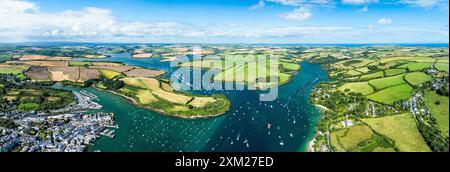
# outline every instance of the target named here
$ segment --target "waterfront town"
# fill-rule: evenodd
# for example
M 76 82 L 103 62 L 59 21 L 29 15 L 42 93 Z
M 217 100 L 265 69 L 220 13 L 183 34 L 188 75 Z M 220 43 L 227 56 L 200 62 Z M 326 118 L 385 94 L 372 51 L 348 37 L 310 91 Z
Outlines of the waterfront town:
M 99 110 L 103 107 L 95 102 L 96 96 L 85 91 L 80 92 L 73 92 L 76 98 L 75 102 L 61 109 L 53 110 L 49 112 L 32 111 L 28 112 L 13 111 L 7 112 L 0 112 L 0 152 L 80 152 L 87 151 L 88 146 L 92 144 L 102 136 L 114 138 L 114 129 L 119 128 L 114 122 L 114 113 L 99 112 L 89 113 L 92 111 Z

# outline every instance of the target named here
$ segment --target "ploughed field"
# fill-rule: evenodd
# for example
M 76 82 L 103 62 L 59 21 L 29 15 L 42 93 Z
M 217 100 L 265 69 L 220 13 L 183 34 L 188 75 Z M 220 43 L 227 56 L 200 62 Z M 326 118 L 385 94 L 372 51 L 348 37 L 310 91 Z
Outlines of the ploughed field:
M 106 62 L 87 62 L 65 61 L 9 61 L 0 66 L 0 73 L 7 73 L 18 74 L 23 73 L 35 81 L 61 81 L 84 82 L 90 79 L 98 78 L 101 76 L 111 79 L 121 76 L 134 77 L 157 77 L 164 74 L 166 72 L 143 68 L 135 66 L 129 66 L 118 63 Z

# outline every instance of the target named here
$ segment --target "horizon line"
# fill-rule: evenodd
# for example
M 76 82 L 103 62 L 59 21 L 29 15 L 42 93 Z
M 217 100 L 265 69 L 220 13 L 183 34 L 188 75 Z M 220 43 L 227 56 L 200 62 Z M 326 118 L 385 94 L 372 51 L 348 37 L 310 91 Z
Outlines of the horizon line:
M 263 42 L 259 43 L 256 42 L 254 43 L 247 42 L 249 43 L 238 42 L 234 43 L 226 42 L 212 42 L 208 43 L 204 42 L 106 42 L 86 41 L 26 41 L 22 42 L 0 42 L 0 44 L 28 44 L 33 43 L 37 44 L 54 43 L 59 43 L 82 44 L 244 44 L 253 45 L 257 44 L 280 45 L 359 45 L 378 45 L 395 44 L 393 45 L 410 44 L 450 44 L 449 42 L 394 42 L 380 43 L 382 42 L 376 43 L 371 42 L 365 43 L 266 43 Z

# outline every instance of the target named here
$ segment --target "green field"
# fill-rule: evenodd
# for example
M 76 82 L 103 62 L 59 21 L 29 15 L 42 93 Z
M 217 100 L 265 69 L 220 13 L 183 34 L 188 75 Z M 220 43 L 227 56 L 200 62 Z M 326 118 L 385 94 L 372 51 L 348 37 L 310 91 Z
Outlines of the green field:
M 4 63 L 3 62 L 11 60 L 12 56 L 11 54 L 0 54 L 0 63 Z
M 435 62 L 440 63 L 447 63 L 448 65 L 449 61 L 448 57 L 445 59 L 439 59 Z
M 367 73 L 371 71 L 372 70 L 368 69 L 368 67 L 364 67 L 360 68 L 354 70 L 361 72 L 362 73 Z
M 422 72 L 412 72 L 414 73 L 409 73 L 405 75 L 405 80 L 409 83 L 414 86 L 418 86 L 424 83 L 432 80 L 432 77 Z
M 413 90 L 413 88 L 407 84 L 403 84 L 396 86 L 387 88 L 369 95 L 366 97 L 369 99 L 378 102 L 386 104 L 392 104 L 396 102 L 401 100 L 408 99 L 410 96 Z
M 373 132 L 368 126 L 364 125 L 356 125 L 348 128 L 338 130 L 330 133 L 330 144 L 334 147 L 336 151 L 341 152 L 395 152 L 392 141 L 389 140 Z
M 352 63 L 351 65 L 356 68 L 360 68 L 366 66 L 371 63 L 375 61 L 374 60 L 368 59 L 354 59 L 359 61 L 360 62 Z
M 358 71 L 354 70 L 350 70 L 345 73 L 345 74 L 351 76 L 355 76 L 363 74 L 362 73 Z
M 300 65 L 295 63 L 281 62 L 280 61 L 280 65 L 284 66 L 285 68 L 292 71 L 296 71 L 300 69 Z
M 6 67 L 0 67 L 0 74 L 21 74 L 23 71 L 23 69 L 19 68 L 14 68 L 10 67 L 4 68 Z
M 18 110 L 25 111 L 34 111 L 39 110 L 40 107 L 39 104 L 35 103 L 22 103 L 20 104 L 19 104 L 18 108 L 20 109 Z
M 374 92 L 374 89 L 366 82 L 358 82 L 354 83 L 347 83 L 338 88 L 340 91 L 344 92 L 348 92 L 360 93 L 364 95 L 370 94 Z
M 365 126 L 353 126 L 349 128 L 345 136 L 339 138 L 339 141 L 345 150 L 351 150 L 355 148 L 362 142 L 366 140 L 368 140 L 372 138 L 373 133 L 369 127 Z
M 112 79 L 114 78 L 123 75 L 120 73 L 115 71 L 103 69 L 98 69 L 98 70 L 102 75 L 103 76 L 108 79 Z
M 400 66 L 400 68 L 406 68 L 410 71 L 420 71 L 426 69 L 431 68 L 433 63 L 410 63 Z
M 407 61 L 393 61 L 386 63 L 382 63 L 376 67 L 379 69 L 384 70 L 389 69 L 395 66 L 401 65 L 406 63 L 410 63 Z
M 395 61 L 407 61 L 424 62 L 430 62 L 430 63 L 435 61 L 436 60 L 430 57 L 388 57 L 390 58 L 385 58 L 380 61 L 381 63 L 385 63 Z
M 339 152 L 350 151 L 351 151 L 358 148 L 358 144 L 362 143 L 364 141 L 368 140 L 372 138 L 373 133 L 369 127 L 365 126 L 353 126 L 351 127 L 346 129 L 342 129 L 337 131 L 332 132 L 330 138 L 331 145 L 335 147 Z
M 384 75 L 383 71 L 380 71 L 375 73 L 363 75 L 359 78 L 362 79 L 369 79 L 382 78 Z
M 69 66 L 88 66 L 92 64 L 91 62 L 87 62 L 77 61 L 70 61 L 69 64 Z
M 440 71 L 443 71 L 448 73 L 449 71 L 449 64 L 447 63 L 435 63 L 435 68 Z
M 389 70 L 385 70 L 385 75 L 388 76 L 392 76 L 404 73 L 406 70 L 404 69 L 387 69 Z
M 280 73 L 279 74 L 279 84 L 281 85 L 286 83 L 290 80 L 291 76 L 290 74 Z
M 264 88 L 273 86 L 276 84 L 284 84 L 288 82 L 291 76 L 290 72 L 300 69 L 300 65 L 294 63 L 290 63 L 282 62 L 283 65 L 282 70 L 273 70 L 274 72 L 270 73 L 271 69 L 275 69 L 275 66 L 269 66 L 260 68 L 256 62 L 255 65 L 250 65 L 246 63 L 234 67 L 230 67 L 225 70 L 214 76 L 214 81 L 235 82 L 240 83 L 253 84 L 259 88 Z M 273 83 L 275 82 L 270 81 L 269 77 L 278 77 L 278 83 Z M 264 77 L 267 81 L 264 83 L 258 83 L 260 77 Z M 267 64 L 271 63 L 270 60 L 267 60 Z M 261 74 L 266 74 L 262 76 L 257 76 Z
M 426 105 L 429 109 L 431 113 L 431 114 L 436 120 L 442 133 L 446 136 L 449 137 L 449 97 L 443 96 L 437 94 L 433 91 L 429 91 L 425 93 L 425 95 L 424 100 Z
M 370 80 L 369 83 L 371 85 L 378 90 L 380 90 L 385 88 L 394 86 L 402 84 L 406 83 L 405 82 L 403 78 L 403 75 L 398 75 L 396 76 L 389 77 L 378 79 Z
M 367 123 L 369 126 L 377 132 L 386 136 L 395 141 L 395 145 L 403 152 L 429 152 L 431 151 L 424 140 L 417 127 L 414 118 L 408 113 L 396 115 L 377 118 L 363 119 L 363 122 Z

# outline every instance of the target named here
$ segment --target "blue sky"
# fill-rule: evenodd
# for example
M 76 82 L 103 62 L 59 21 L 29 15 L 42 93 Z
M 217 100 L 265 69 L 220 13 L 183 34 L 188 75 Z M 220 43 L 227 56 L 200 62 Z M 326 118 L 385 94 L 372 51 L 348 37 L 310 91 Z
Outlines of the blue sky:
M 0 5 L 0 41 L 5 42 L 45 41 L 113 42 L 164 42 L 225 43 L 448 43 L 449 31 L 448 23 L 449 17 L 448 0 L 340 0 L 336 1 L 328 0 L 125 0 L 1 0 Z

